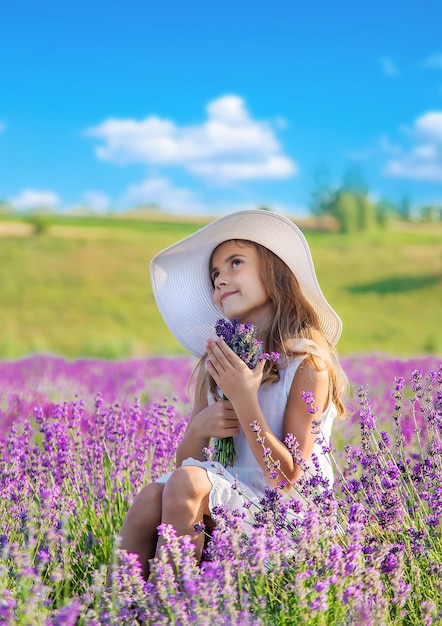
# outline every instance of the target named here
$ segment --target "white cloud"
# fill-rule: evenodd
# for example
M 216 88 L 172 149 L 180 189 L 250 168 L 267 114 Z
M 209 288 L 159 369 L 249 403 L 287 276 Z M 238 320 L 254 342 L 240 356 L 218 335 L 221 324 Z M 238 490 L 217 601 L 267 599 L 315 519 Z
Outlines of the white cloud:
M 435 145 L 428 144 L 417 145 L 411 152 L 411 155 L 419 159 L 426 160 L 435 160 L 438 156 L 438 151 Z
M 209 205 L 203 201 L 191 190 L 174 186 L 170 179 L 158 177 L 148 179 L 138 184 L 130 186 L 121 199 L 122 206 L 133 206 L 138 204 L 157 205 L 167 213 L 172 213 L 192 215 L 206 215 L 213 214 L 220 215 L 243 210 L 255 209 L 266 205 L 279 214 L 304 216 L 308 214 L 308 207 L 301 205 L 286 205 L 270 200 L 257 199 L 241 203 L 229 201 L 224 198 L 217 201 L 211 201 Z
M 264 161 L 235 162 L 205 163 L 197 163 L 189 167 L 190 171 L 205 178 L 216 179 L 227 182 L 237 180 L 266 179 L 271 178 L 273 179 L 289 177 L 297 172 L 297 165 L 285 156 L 270 156 Z
M 88 191 L 83 194 L 83 198 L 85 205 L 94 211 L 101 213 L 105 212 L 109 209 L 110 205 L 110 201 L 108 196 L 102 192 L 98 191 Z
M 245 108 L 243 99 L 234 95 L 226 95 L 208 104 L 207 111 L 211 118 L 233 124 L 247 124 L 249 120 L 249 114 Z
M 218 168 L 222 175 L 223 182 L 261 177 L 276 178 L 292 176 L 297 172 L 297 164 L 285 155 L 270 123 L 252 119 L 242 98 L 235 95 L 227 95 L 209 103 L 207 107 L 207 120 L 198 125 L 178 126 L 173 121 L 151 116 L 139 121 L 128 119 L 109 119 L 97 126 L 86 131 L 88 135 L 100 139 L 104 142 L 96 148 L 97 158 L 117 164 L 139 163 L 181 167 L 199 177 L 214 179 Z
M 25 189 L 17 196 L 9 199 L 10 204 L 18 209 L 29 209 L 42 207 L 49 208 L 55 208 L 59 205 L 61 201 L 59 197 L 55 192 L 46 190 Z
M 395 144 L 386 136 L 380 136 L 377 140 L 366 147 L 362 147 L 356 150 L 348 150 L 344 153 L 348 159 L 352 161 L 359 162 L 369 161 L 377 158 L 381 155 L 397 156 L 403 154 L 403 148 Z M 402 131 L 406 134 L 407 130 Z
M 437 53 L 426 58 L 423 63 L 423 66 L 427 68 L 442 69 L 442 53 Z
M 122 199 L 123 205 L 149 204 L 154 204 L 158 205 L 167 212 L 176 213 L 201 214 L 210 212 L 209 208 L 203 203 L 198 198 L 192 191 L 184 188 L 175 187 L 168 178 L 157 177 L 148 179 L 139 184 L 131 185 L 125 193 Z
M 425 114 L 416 120 L 415 125 L 416 129 L 418 133 L 427 137 L 435 141 L 442 142 L 442 111 L 433 111 Z
M 430 111 L 417 118 L 408 134 L 411 144 L 407 149 L 402 150 L 401 154 L 387 163 L 384 169 L 384 175 L 391 177 L 397 177 L 436 182 L 442 181 L 442 111 Z
M 385 175 L 390 177 L 407 178 L 433 182 L 437 182 L 442 181 L 442 163 L 423 163 L 417 159 L 408 158 L 401 161 L 392 161 L 388 163 L 384 171 Z
M 391 77 L 399 75 L 399 71 L 395 63 L 391 58 L 387 57 L 382 57 L 380 60 L 381 66 L 383 71 L 385 75 Z

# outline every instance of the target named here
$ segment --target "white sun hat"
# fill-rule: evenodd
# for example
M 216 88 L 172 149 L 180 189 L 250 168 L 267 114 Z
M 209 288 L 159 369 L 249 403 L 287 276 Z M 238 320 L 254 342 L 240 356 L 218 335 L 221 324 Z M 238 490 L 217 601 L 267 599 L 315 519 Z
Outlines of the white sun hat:
M 191 235 L 163 250 L 152 259 L 150 268 L 153 291 L 159 309 L 167 326 L 180 343 L 190 352 L 199 358 L 203 356 L 208 337 L 216 338 L 215 323 L 223 316 L 213 302 L 213 289 L 209 273 L 209 263 L 212 252 L 219 244 L 232 239 L 244 239 L 260 244 L 270 250 L 286 263 L 295 275 L 302 291 L 318 315 L 321 330 L 328 341 L 334 346 L 338 340 L 342 330 L 342 322 L 325 298 L 318 284 L 310 251 L 306 239 L 300 230 L 290 219 L 269 211 L 259 209 L 235 212 L 219 218 Z

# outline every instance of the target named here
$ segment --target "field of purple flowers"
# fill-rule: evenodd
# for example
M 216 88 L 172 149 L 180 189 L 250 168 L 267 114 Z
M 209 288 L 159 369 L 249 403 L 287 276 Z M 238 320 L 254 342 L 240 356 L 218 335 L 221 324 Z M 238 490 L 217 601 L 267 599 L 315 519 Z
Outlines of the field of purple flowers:
M 239 532 L 240 518 L 221 510 L 201 567 L 195 565 L 187 538 L 176 538 L 170 528 L 160 528 L 166 540 L 162 555 L 153 563 L 153 582 L 144 583 L 134 557 L 121 553 L 119 566 L 114 565 L 112 590 L 104 592 L 106 568 L 112 557 L 116 537 L 129 504 L 141 486 L 169 470 L 190 409 L 187 382 L 195 364 L 191 359 L 140 359 L 117 362 L 89 360 L 70 362 L 50 356 L 35 356 L 13 362 L 0 362 L 0 490 L 0 624 L 66 625 L 135 624 L 144 619 L 149 624 L 291 625 L 305 623 L 319 625 L 436 625 L 442 622 L 442 366 L 435 356 L 400 361 L 373 355 L 342 359 L 354 391 L 349 402 L 350 418 L 336 424 L 333 453 L 336 481 L 334 488 L 318 492 L 319 475 L 306 475 L 297 486 L 301 495 L 309 495 L 314 505 L 304 517 L 296 516 L 297 502 L 284 503 L 277 492 L 269 490 L 249 536 Z

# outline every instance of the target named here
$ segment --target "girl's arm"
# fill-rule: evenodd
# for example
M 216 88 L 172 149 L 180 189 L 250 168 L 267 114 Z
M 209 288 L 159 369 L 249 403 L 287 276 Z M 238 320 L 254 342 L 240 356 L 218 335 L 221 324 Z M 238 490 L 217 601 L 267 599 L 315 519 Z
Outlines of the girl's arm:
M 294 461 L 288 448 L 272 431 L 259 405 L 258 392 L 262 376 L 263 364 L 259 364 L 251 371 L 243 362 L 221 339 L 215 342 L 209 341 L 207 346 L 209 358 L 208 369 L 223 393 L 229 398 L 246 435 L 249 444 L 257 461 L 273 486 L 286 477 L 292 484 L 300 478 L 302 470 Z M 295 375 L 290 391 L 284 418 L 283 431 L 283 439 L 289 433 L 293 434 L 299 442 L 303 457 L 307 463 L 312 453 L 316 436 L 312 432 L 312 420 L 320 420 L 329 397 L 329 379 L 327 370 L 318 371 L 309 362 L 308 357 L 299 367 Z M 280 475 L 275 481 L 269 478 L 261 444 L 257 443 L 256 436 L 249 424 L 256 421 L 259 425 L 261 437 L 265 439 L 264 446 L 270 449 L 273 460 L 280 462 Z M 302 391 L 312 391 L 317 405 L 321 407 L 315 415 L 309 413 L 307 404 L 301 397 Z
M 177 448 L 176 457 L 176 467 L 179 467 L 186 458 L 192 457 L 201 461 L 206 460 L 203 449 L 209 446 L 211 437 L 222 437 L 235 436 L 239 434 L 239 423 L 234 411 L 232 405 L 229 401 L 218 401 L 209 406 L 206 398 L 202 398 L 196 393 L 193 407 L 184 436 Z M 204 371 L 201 367 L 200 369 L 196 386 L 196 390 L 201 389 L 201 380 L 204 375 Z
M 290 390 L 285 413 L 283 427 L 283 439 L 290 433 L 294 435 L 298 443 L 303 459 L 307 464 L 310 460 L 316 440 L 319 436 L 317 428 L 314 428 L 313 423 L 321 420 L 323 412 L 327 407 L 330 401 L 330 386 L 329 375 L 324 363 L 320 365 L 322 369 L 318 370 L 311 362 L 310 358 L 306 357 L 296 371 Z M 302 397 L 303 392 L 311 392 L 315 401 L 316 413 L 309 413 L 309 406 Z M 293 463 L 293 474 L 291 479 L 292 483 L 298 480 L 303 472 L 298 463 Z

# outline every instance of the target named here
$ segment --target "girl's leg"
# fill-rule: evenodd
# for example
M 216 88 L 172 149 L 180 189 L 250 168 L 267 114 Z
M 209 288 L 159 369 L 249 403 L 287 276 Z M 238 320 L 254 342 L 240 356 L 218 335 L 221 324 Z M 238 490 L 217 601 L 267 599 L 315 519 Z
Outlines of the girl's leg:
M 212 486 L 206 472 L 203 468 L 194 466 L 182 466 L 175 470 L 164 487 L 162 498 L 162 507 L 161 522 L 172 525 L 176 531 L 178 536 L 189 535 L 196 548 L 195 555 L 198 561 L 200 560 L 205 538 L 204 533 L 196 531 L 194 527 L 195 523 L 202 523 L 210 518 L 209 501 L 209 496 Z M 162 544 L 160 538 L 158 545 Z
M 153 483 L 146 486 L 139 492 L 126 515 L 123 525 L 119 534 L 121 538 L 120 548 L 128 552 L 137 554 L 141 565 L 144 579 L 147 579 L 149 572 L 149 560 L 153 558 L 155 554 L 157 543 L 157 528 L 161 522 L 162 497 L 165 484 Z

